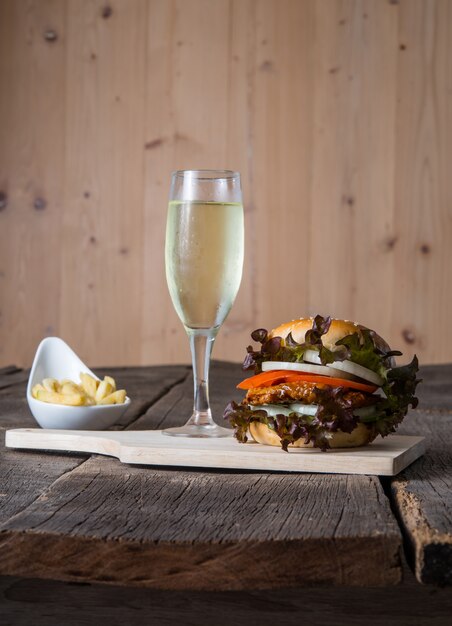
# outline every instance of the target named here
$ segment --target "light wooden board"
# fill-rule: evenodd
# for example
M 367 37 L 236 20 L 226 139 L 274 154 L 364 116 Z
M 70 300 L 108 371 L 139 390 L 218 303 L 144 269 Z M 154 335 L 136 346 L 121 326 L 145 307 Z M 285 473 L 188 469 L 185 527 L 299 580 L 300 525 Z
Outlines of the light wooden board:
M 440 209 L 450 203 L 451 191 L 448 163 L 452 156 L 452 128 L 450 124 L 450 94 L 452 89 L 451 52 L 452 28 L 452 4 L 446 0 L 425 3 L 421 0 L 400 3 L 398 72 L 397 91 L 395 197 L 394 232 L 399 240 L 395 248 L 394 263 L 397 270 L 394 275 L 392 307 L 392 317 L 397 325 L 393 330 L 394 334 L 405 337 L 412 351 L 422 354 L 430 339 L 430 328 L 444 328 L 450 321 L 451 306 L 449 269 L 452 233 L 452 222 Z M 451 359 L 451 344 L 439 341 L 434 356 L 425 351 L 432 362 L 445 362 Z M 434 302 L 435 306 L 422 306 L 421 302 Z
M 90 366 L 190 361 L 188 342 L 169 298 L 164 273 L 164 235 L 170 171 L 177 168 L 228 167 L 242 172 L 246 221 L 246 259 L 242 288 L 215 345 L 214 357 L 239 361 L 254 327 L 271 326 L 300 315 L 320 313 L 353 318 L 373 327 L 408 359 L 416 351 L 421 362 L 442 362 L 452 359 L 452 341 L 429 329 L 446 327 L 452 307 L 448 273 L 452 260 L 449 169 L 452 157 L 451 72 L 452 4 L 449 0 L 336 0 L 312 2 L 297 0 L 120 0 L 4 0 L 0 1 L 0 249 L 0 364 L 30 365 L 38 341 L 46 334 L 62 335 Z M 57 39 L 45 39 L 49 30 Z
M 42 0 L 38 2 L 19 2 L 9 0 L 0 3 L 0 72 L 2 88 L 0 94 L 0 191 L 4 199 L 0 209 L 0 360 L 6 365 L 21 358 L 24 348 L 28 347 L 29 358 L 21 360 L 29 365 L 34 348 L 43 336 L 55 334 L 59 327 L 59 314 L 61 266 L 61 210 L 64 200 L 64 177 L 62 168 L 65 158 L 65 96 L 64 83 L 66 76 L 65 6 L 58 0 Z
M 66 126 L 65 196 L 62 208 L 61 246 L 60 325 L 58 334 L 77 348 L 77 352 L 92 363 L 93 345 L 102 354 L 104 363 L 132 364 L 137 362 L 141 344 L 140 332 L 130 332 L 141 327 L 139 303 L 143 289 L 141 278 L 143 266 L 143 171 L 146 5 L 144 0 L 116 4 L 103 18 L 103 9 L 109 3 L 67 2 Z M 79 336 L 79 327 L 85 328 L 83 334 Z
M 276 471 L 387 475 L 396 475 L 425 452 L 423 437 L 391 436 L 384 440 L 380 438 L 367 447 L 322 452 L 316 449 L 292 449 L 286 454 L 279 448 L 252 443 L 241 445 L 232 437 L 215 439 L 173 438 L 156 431 L 117 432 L 31 429 L 15 429 L 7 431 L 5 442 L 7 447 L 33 449 L 98 453 L 116 457 L 122 462 L 132 464 Z

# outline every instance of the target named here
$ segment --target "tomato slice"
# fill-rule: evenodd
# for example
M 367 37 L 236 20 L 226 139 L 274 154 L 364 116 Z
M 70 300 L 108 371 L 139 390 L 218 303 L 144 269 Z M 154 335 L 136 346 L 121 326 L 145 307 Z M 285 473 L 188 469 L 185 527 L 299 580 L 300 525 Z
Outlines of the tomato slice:
M 293 377 L 297 378 L 300 374 L 285 370 L 275 370 L 268 372 L 264 372 L 246 379 L 237 385 L 237 388 L 244 389 L 249 389 L 254 387 L 267 386 L 277 384 L 280 382 L 286 382 Z
M 277 371 L 264 372 L 246 379 L 237 385 L 237 388 L 247 390 L 253 388 L 270 386 L 290 382 L 303 382 L 318 383 L 336 387 L 344 387 L 369 393 L 373 393 L 378 387 L 374 385 L 343 379 L 327 376 L 282 370 L 275 370 Z

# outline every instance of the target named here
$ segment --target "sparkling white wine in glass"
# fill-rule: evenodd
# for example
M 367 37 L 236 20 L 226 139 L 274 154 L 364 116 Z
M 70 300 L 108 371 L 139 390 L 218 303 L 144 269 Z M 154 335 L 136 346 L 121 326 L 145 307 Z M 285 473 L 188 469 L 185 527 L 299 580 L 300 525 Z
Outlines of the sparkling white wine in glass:
M 164 434 L 197 437 L 216 437 L 229 436 L 231 431 L 216 424 L 212 418 L 209 401 L 209 374 L 210 356 L 215 338 L 233 304 L 241 282 L 244 252 L 244 223 L 240 179 L 240 174 L 231 171 L 189 170 L 173 173 L 167 222 L 165 256 L 168 287 L 175 309 L 184 325 L 190 341 L 192 356 L 194 383 L 194 403 L 193 414 L 183 427 L 165 429 Z
M 166 267 L 168 286 L 177 313 L 186 327 L 194 329 L 218 327 L 222 324 L 231 309 L 240 285 L 244 255 L 243 210 L 241 203 L 182 201 L 171 201 L 169 205 L 167 227 L 166 258 Z

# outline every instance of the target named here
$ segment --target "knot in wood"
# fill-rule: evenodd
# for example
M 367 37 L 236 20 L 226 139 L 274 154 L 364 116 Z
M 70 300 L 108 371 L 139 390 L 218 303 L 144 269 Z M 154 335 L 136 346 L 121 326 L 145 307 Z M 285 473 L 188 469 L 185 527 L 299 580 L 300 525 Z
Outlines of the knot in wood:
M 145 147 L 146 150 L 156 148 L 160 146 L 164 143 L 164 139 L 162 138 L 156 138 L 156 139 L 146 142 L 144 147 Z
M 110 5 L 106 5 L 102 10 L 102 18 L 107 19 L 112 16 L 113 10 Z
M 7 207 L 8 201 L 8 197 L 6 193 L 2 191 L 0 191 L 0 211 L 5 209 Z
M 273 62 L 270 60 L 266 60 L 262 62 L 259 69 L 262 71 L 267 72 L 271 72 L 273 69 Z
M 33 204 L 34 209 L 39 210 L 43 210 L 46 208 L 47 204 L 46 200 L 45 199 L 41 197 L 36 197 Z
M 402 336 L 405 342 L 410 345 L 415 343 L 416 341 L 416 337 L 414 333 L 412 331 L 408 329 L 404 329 L 402 332 Z
M 396 245 L 398 240 L 398 236 L 388 236 L 384 241 L 384 250 L 389 251 L 393 250 Z
M 49 29 L 44 32 L 44 39 L 50 43 L 53 43 L 57 41 L 58 37 L 58 35 L 55 30 Z

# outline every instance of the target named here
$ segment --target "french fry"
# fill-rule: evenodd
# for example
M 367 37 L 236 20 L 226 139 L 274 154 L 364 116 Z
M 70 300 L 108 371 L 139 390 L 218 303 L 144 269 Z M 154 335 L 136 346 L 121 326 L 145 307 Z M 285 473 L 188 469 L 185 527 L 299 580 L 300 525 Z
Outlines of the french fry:
M 97 403 L 103 405 L 108 404 L 121 404 L 125 402 L 126 395 L 126 391 L 124 390 L 118 390 L 114 392 L 105 397 Z
M 58 404 L 62 404 L 72 406 L 82 406 L 84 403 L 84 396 L 81 394 L 71 394 L 66 395 L 55 392 L 48 391 L 44 389 L 45 390 L 38 390 L 36 396 L 38 400 L 50 403 Z
M 59 392 L 60 393 L 65 395 L 78 394 L 85 395 L 82 387 L 71 381 L 67 382 L 64 382 L 66 383 L 60 385 Z
M 117 391 L 116 390 L 116 384 L 115 379 L 109 376 L 105 376 L 104 379 L 104 381 L 108 382 L 112 387 L 113 392 Z
M 37 392 L 40 391 L 45 391 L 45 389 L 42 384 L 38 383 L 39 384 L 34 385 L 32 389 L 32 396 L 35 398 L 37 398 Z
M 84 390 L 89 397 L 95 398 L 97 389 L 99 384 L 99 381 L 95 379 L 90 375 L 86 373 L 80 373 L 81 384 Z
M 98 403 L 113 392 L 113 388 L 111 384 L 104 379 L 105 380 L 101 381 L 97 389 L 95 397 L 96 403 Z
M 58 390 L 58 382 L 56 379 L 52 378 L 45 378 L 42 382 L 43 387 L 48 391 L 51 392 L 57 392 Z
M 74 406 L 90 406 L 98 404 L 108 405 L 109 404 L 121 404 L 125 402 L 126 394 L 125 389 L 117 390 L 114 378 L 106 375 L 103 381 L 99 381 L 83 371 L 80 375 L 80 384 L 68 379 L 57 380 L 52 378 L 47 378 L 32 387 L 32 393 L 33 397 L 44 402 Z

